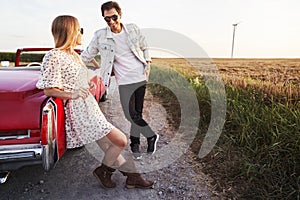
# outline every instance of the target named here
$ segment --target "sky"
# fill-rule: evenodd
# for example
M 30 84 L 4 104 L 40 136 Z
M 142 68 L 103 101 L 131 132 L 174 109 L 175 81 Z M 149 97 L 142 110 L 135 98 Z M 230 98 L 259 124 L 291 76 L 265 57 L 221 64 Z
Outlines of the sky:
M 233 57 L 238 58 L 300 58 L 300 0 L 253 0 L 249 1 L 241 0 L 125 0 L 118 0 L 123 12 L 121 22 L 126 23 L 134 23 L 143 29 L 166 30 L 178 34 L 199 46 L 212 58 L 231 58 L 233 35 L 233 24 L 240 23 L 236 26 Z M 54 47 L 54 42 L 51 33 L 51 23 L 56 16 L 64 14 L 72 15 L 77 18 L 84 30 L 82 49 L 86 47 L 92 38 L 95 31 L 107 25 L 101 16 L 100 5 L 107 1 L 96 0 L 10 0 L 0 2 L 1 9 L 0 14 L 1 33 L 0 42 L 0 52 L 15 52 L 18 47 Z M 172 43 L 182 45 L 179 38 L 174 37 Z

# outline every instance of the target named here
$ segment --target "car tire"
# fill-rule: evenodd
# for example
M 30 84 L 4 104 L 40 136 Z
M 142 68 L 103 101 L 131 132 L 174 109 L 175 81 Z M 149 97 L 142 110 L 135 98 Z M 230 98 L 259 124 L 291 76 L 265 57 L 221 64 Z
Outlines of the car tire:
M 107 91 L 105 91 L 105 92 L 101 98 L 100 98 L 99 102 L 103 102 L 107 100 Z

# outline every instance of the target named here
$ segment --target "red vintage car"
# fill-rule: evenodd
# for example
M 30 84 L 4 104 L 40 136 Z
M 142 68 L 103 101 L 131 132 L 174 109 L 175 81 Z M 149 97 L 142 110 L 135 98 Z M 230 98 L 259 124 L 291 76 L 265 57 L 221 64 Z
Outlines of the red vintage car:
M 26 52 L 39 52 L 48 51 L 52 48 L 24 48 L 17 50 L 15 63 L 15 67 L 0 67 L 0 177 L 0 183 L 5 183 L 10 171 L 16 170 L 22 167 L 37 164 L 42 164 L 45 170 L 49 171 L 62 156 L 66 150 L 64 116 L 64 109 L 62 99 L 47 97 L 42 90 L 35 88 L 40 74 L 40 62 L 31 62 L 25 66 L 21 66 L 20 59 L 21 53 Z M 91 78 L 95 86 L 91 92 L 98 102 L 105 94 L 105 88 L 99 76 L 95 73 Z M 80 49 L 76 51 L 80 54 Z

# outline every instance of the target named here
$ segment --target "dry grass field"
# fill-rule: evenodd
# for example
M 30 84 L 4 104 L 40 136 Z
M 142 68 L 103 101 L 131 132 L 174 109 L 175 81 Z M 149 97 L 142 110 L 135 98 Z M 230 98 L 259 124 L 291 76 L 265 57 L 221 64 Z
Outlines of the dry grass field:
M 202 75 L 196 70 L 197 65 L 210 65 L 215 64 L 225 83 L 230 83 L 234 86 L 244 87 L 254 87 L 260 90 L 264 93 L 272 97 L 275 96 L 281 98 L 283 97 L 294 100 L 300 99 L 300 59 L 223 59 L 219 58 L 210 60 L 196 59 L 170 58 L 153 58 L 153 65 L 164 66 L 168 66 L 180 71 L 185 75 L 194 76 Z

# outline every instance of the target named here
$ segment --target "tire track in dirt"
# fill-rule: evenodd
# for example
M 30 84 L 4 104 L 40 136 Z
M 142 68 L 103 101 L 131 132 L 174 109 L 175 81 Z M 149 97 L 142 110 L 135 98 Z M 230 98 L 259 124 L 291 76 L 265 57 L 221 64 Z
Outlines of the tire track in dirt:
M 149 172 L 143 176 L 156 180 L 155 186 L 151 191 L 151 196 L 155 199 L 219 199 L 216 193 L 212 191 L 210 184 L 212 181 L 209 177 L 202 172 L 202 167 L 197 156 L 188 148 L 183 150 L 184 154 L 174 162 L 158 170 Z M 144 107 L 144 112 L 143 114 L 150 127 L 160 135 L 160 139 L 158 142 L 157 147 L 158 151 L 166 145 L 168 145 L 176 133 L 176 130 L 167 122 L 167 112 L 164 107 L 160 104 L 159 100 L 153 97 L 147 89 L 146 93 Z M 129 137 L 130 124 L 125 118 L 119 100 L 118 88 L 115 85 L 114 81 L 112 81 L 109 91 L 109 99 L 100 105 L 108 120 L 112 122 L 115 126 L 119 128 Z M 144 154 L 142 161 L 136 161 L 137 165 L 140 169 L 148 165 L 159 162 L 160 156 L 155 155 L 150 157 Z M 147 142 L 145 138 L 141 135 L 141 151 L 146 153 Z M 168 155 L 172 157 L 172 152 L 163 152 Z M 144 198 L 146 196 L 140 196 L 139 199 Z M 127 147 L 126 151 L 130 152 L 129 148 Z

